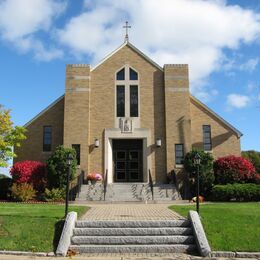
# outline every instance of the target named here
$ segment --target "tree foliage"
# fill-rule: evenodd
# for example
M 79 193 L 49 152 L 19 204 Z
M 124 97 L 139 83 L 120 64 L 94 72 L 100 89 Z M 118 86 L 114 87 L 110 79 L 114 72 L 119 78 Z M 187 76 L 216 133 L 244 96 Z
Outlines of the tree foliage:
M 213 164 L 213 160 L 214 160 L 211 154 L 200 150 L 192 150 L 192 151 L 186 154 L 184 161 L 184 166 L 186 171 L 188 172 L 189 176 L 191 195 L 194 196 L 196 191 L 196 181 L 197 165 L 194 164 L 194 157 L 198 152 L 201 158 L 201 162 L 199 166 L 199 176 L 200 188 L 199 186 L 200 191 L 200 195 L 206 196 L 207 197 L 210 193 L 213 186 L 214 181 Z
M 15 146 L 19 147 L 21 143 L 22 140 L 26 139 L 25 132 L 25 128 L 18 126 L 14 126 L 12 120 L 11 122 L 10 110 L 8 110 L 4 109 L 2 105 L 0 105 L 0 167 L 5 167 L 9 164 L 6 163 L 12 158 L 16 156 L 12 149 L 14 145 Z
M 251 150 L 247 151 L 242 151 L 242 157 L 243 157 L 249 160 L 253 164 L 255 168 L 257 173 L 260 174 L 260 152 L 254 151 L 255 150 Z
M 67 158 L 69 154 L 71 154 L 73 158 L 71 166 L 71 173 L 70 180 L 73 180 L 75 177 L 77 163 L 75 150 L 70 148 L 65 148 L 62 146 L 58 146 L 51 156 L 47 161 L 47 165 L 48 171 L 47 177 L 50 189 L 51 188 L 57 188 L 64 189 L 66 186 L 67 174 L 69 170 L 69 166 L 67 164 Z

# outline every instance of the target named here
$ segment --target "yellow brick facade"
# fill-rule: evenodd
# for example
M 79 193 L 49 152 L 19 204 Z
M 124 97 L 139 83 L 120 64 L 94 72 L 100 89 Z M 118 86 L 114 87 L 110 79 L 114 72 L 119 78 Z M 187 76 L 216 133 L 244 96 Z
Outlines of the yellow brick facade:
M 212 137 L 212 152 L 215 157 L 231 154 L 240 155 L 240 142 L 239 133 L 233 127 L 226 123 L 190 95 L 189 88 L 189 78 L 188 65 L 176 65 L 168 64 L 161 68 L 144 55 L 132 45 L 127 43 L 121 47 L 97 66 L 92 68 L 88 65 L 66 65 L 66 77 L 65 96 L 27 125 L 27 139 L 20 149 L 15 149 L 18 155 L 17 162 L 25 159 L 45 161 L 51 153 L 42 153 L 43 125 L 51 125 L 53 129 L 53 140 L 52 147 L 62 144 L 68 148 L 73 144 L 81 144 L 81 167 L 86 173 L 94 171 L 104 173 L 108 167 L 113 183 L 113 164 L 111 160 L 111 148 L 109 142 L 110 138 L 144 139 L 144 158 L 146 167 L 143 181 L 147 181 L 148 170 L 150 169 L 154 181 L 163 183 L 167 181 L 167 173 L 174 170 L 180 178 L 182 172 L 175 162 L 175 144 L 183 144 L 185 154 L 193 148 L 203 149 L 202 124 L 211 125 Z M 116 72 L 125 66 L 133 68 L 138 74 L 139 102 L 139 118 L 132 121 L 138 126 L 130 133 L 122 133 L 118 127 L 118 119 L 116 115 Z M 161 147 L 156 147 L 156 139 L 161 139 Z M 96 149 L 94 144 L 97 138 L 100 144 Z

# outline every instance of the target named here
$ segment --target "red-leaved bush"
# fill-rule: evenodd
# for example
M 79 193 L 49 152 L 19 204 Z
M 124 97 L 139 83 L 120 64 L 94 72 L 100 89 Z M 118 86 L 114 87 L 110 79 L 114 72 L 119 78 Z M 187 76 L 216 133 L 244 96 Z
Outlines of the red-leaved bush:
M 250 161 L 242 157 L 232 156 L 226 156 L 224 157 L 219 158 L 214 162 L 213 166 L 215 178 L 215 183 L 218 184 L 239 183 L 241 183 L 256 182 L 257 176 L 255 168 Z
M 41 192 L 42 190 L 43 192 L 46 187 L 47 183 L 47 171 L 46 164 L 43 163 L 38 161 L 21 161 L 23 162 L 18 162 L 14 164 L 10 171 L 11 176 L 12 175 L 14 183 L 19 183 L 19 184 L 23 183 L 27 183 L 32 184 L 34 189 Z

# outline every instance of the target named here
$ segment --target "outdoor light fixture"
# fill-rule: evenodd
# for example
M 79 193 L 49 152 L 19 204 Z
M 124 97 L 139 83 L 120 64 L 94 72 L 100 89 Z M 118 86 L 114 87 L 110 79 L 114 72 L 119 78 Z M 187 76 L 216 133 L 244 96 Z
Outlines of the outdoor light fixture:
M 95 139 L 95 147 L 98 148 L 100 144 L 99 140 L 97 139 Z
M 69 153 L 66 160 L 67 164 L 67 165 L 71 165 L 73 160 L 73 156 L 70 154 Z
M 201 158 L 199 154 L 200 153 L 196 153 L 194 158 L 193 161 L 194 163 L 197 167 L 197 177 L 196 175 L 197 183 L 197 189 L 196 204 L 196 210 L 199 215 L 199 167 L 201 162 Z
M 156 140 L 156 145 L 158 148 L 161 147 L 161 140 L 162 139 L 158 138 Z
M 73 158 L 72 154 L 68 154 L 67 159 L 66 157 L 66 162 L 68 166 L 67 176 L 66 187 L 66 195 L 65 210 L 65 217 L 67 216 L 68 212 L 69 195 L 69 181 L 71 173 L 71 166 L 73 159 Z

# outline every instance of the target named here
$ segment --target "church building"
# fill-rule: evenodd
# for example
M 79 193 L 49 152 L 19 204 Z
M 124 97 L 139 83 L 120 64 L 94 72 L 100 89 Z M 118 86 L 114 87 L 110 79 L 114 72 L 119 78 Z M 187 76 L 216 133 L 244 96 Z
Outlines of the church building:
M 96 172 L 103 174 L 107 171 L 107 177 L 108 183 L 148 183 L 149 169 L 154 183 L 167 183 L 167 174 L 175 171 L 180 186 L 184 175 L 183 162 L 185 154 L 194 148 L 203 150 L 210 153 L 216 158 L 228 155 L 240 155 L 240 141 L 241 133 L 190 93 L 189 78 L 189 69 L 187 64 L 166 64 L 162 67 L 148 57 L 126 39 L 124 43 L 94 67 L 87 64 L 71 64 L 66 66 L 66 80 L 65 93 L 25 125 L 27 132 L 27 139 L 23 142 L 22 146 L 15 151 L 18 156 L 14 161 L 31 160 L 38 160 L 44 162 L 59 145 L 76 149 L 79 168 L 87 173 Z

